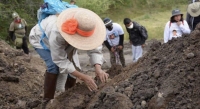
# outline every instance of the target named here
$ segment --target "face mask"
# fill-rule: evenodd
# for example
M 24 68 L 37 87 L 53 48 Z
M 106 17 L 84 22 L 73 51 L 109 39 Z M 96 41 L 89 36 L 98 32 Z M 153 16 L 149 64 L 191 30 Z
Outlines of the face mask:
M 20 18 L 16 18 L 15 21 L 17 23 L 21 23 L 21 19 Z
M 105 27 L 109 30 L 113 30 L 111 29 L 114 27 L 110 26 Z
M 129 27 L 126 28 L 131 29 L 133 28 L 133 22 Z

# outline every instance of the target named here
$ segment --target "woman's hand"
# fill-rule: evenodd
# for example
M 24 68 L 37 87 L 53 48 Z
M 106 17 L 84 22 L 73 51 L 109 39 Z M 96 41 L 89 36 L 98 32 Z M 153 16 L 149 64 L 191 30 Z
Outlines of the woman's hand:
M 129 43 L 132 45 L 132 41 L 130 39 Z
M 114 47 L 111 47 L 111 52 L 113 52 L 114 54 L 115 50 Z
M 97 64 L 95 66 L 95 70 L 96 74 L 100 79 L 102 83 L 106 82 L 109 76 L 110 75 L 106 73 L 101 69 L 101 65 Z
M 144 47 L 147 45 L 143 44 L 141 46 L 142 48 L 146 48 Z
M 84 81 L 84 82 L 90 91 L 96 91 L 97 90 L 97 86 L 94 80 L 91 76 L 86 75 L 77 71 L 75 71 L 71 73 L 72 75 L 78 78 L 83 81 Z
M 179 26 L 183 23 L 180 21 L 178 21 L 177 24 Z
M 118 48 L 120 50 L 124 49 L 123 48 L 123 46 L 119 45 Z
M 91 76 L 85 75 L 84 74 L 83 80 L 86 85 L 90 91 L 96 91 L 98 87 L 97 86 L 94 80 Z

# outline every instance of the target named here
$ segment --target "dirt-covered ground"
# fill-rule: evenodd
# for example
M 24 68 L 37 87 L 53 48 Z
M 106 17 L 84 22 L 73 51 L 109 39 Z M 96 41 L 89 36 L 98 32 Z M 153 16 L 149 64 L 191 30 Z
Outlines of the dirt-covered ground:
M 67 91 L 56 98 L 53 103 L 50 103 L 48 108 L 51 109 L 116 109 L 200 109 L 200 25 L 198 25 L 196 30 L 191 33 L 191 35 L 185 35 L 181 38 L 175 39 L 165 44 L 162 44 L 158 41 L 154 41 L 150 48 L 150 50 L 144 57 L 140 59 L 138 63 L 130 65 L 120 71 L 121 73 L 105 84 L 100 84 L 98 92 L 90 92 L 83 84 L 79 84 L 75 87 L 68 91 Z M 118 67 L 108 71 L 108 73 L 111 73 L 119 71 Z
M 22 51 L 13 49 L 7 44 L 3 41 L 0 41 L 0 109 L 25 109 L 37 107 L 41 102 L 42 93 L 43 85 L 43 77 L 45 70 L 44 64 L 40 59 L 33 57 L 32 57 L 31 61 L 29 57 L 24 55 Z
M 110 74 L 110 78 L 106 83 L 102 84 L 99 80 L 95 78 L 96 82 L 99 86 L 99 90 L 91 93 L 83 83 L 77 83 L 76 86 L 56 97 L 53 101 L 48 104 L 48 109 L 200 109 L 200 35 L 200 24 L 198 28 L 189 35 L 184 35 L 182 38 L 174 39 L 165 44 L 161 44 L 161 42 L 156 40 L 148 41 L 143 58 L 142 58 L 136 63 L 132 64 L 131 49 L 130 45 L 126 42 L 124 52 L 127 64 L 126 69 L 119 66 L 114 66 L 110 69 L 109 58 L 109 51 L 104 47 L 103 51 L 105 59 L 108 62 L 103 65 L 103 69 Z M 0 109 L 38 109 L 42 99 L 43 89 L 43 83 L 45 68 L 43 61 L 39 57 L 34 50 L 31 50 L 32 56 L 31 60 L 20 51 L 12 48 L 2 41 L 0 41 Z M 87 54 L 83 51 L 79 51 L 79 56 L 83 72 L 94 77 L 95 77 L 93 69 L 89 63 Z
M 33 48 L 30 48 L 31 58 L 31 59 L 25 55 L 23 54 L 22 50 L 17 50 L 11 47 L 6 43 L 4 41 L 0 41 L 0 109 L 28 109 L 39 108 L 40 105 L 42 100 L 44 75 L 46 69 L 44 63 L 40 58 Z M 82 68 L 82 72 L 92 76 L 95 77 L 94 69 L 91 66 L 89 62 L 89 57 L 88 57 L 86 52 L 84 51 L 79 51 L 79 55 L 80 61 Z M 103 47 L 103 51 L 105 59 L 107 62 L 103 64 L 103 68 L 106 72 L 110 67 L 109 56 L 109 53 L 106 47 Z M 127 42 L 125 45 L 126 46 L 124 51 L 125 53 L 127 64 L 131 63 L 132 62 L 129 58 L 128 60 L 127 58 L 131 57 L 131 51 L 130 46 Z M 122 73 L 120 69 L 118 73 Z M 112 73 L 110 76 L 112 77 Z

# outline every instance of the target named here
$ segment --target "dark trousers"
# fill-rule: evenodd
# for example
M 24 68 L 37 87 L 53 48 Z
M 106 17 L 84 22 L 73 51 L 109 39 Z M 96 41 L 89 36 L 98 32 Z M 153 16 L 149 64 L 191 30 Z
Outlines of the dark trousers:
M 16 49 L 23 49 L 23 50 L 25 54 L 29 54 L 29 50 L 27 42 L 27 40 L 26 35 L 24 38 L 23 36 L 22 42 L 22 46 L 20 47 L 16 47 Z

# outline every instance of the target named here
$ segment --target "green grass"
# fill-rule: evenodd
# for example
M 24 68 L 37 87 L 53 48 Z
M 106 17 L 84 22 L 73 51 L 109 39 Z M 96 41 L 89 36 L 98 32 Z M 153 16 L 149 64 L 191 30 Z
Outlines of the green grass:
M 160 12 L 155 12 L 147 13 L 141 16 L 136 17 L 134 16 L 124 14 L 120 12 L 121 16 L 127 17 L 125 16 L 127 16 L 133 20 L 146 27 L 147 31 L 148 31 L 149 39 L 148 37 L 149 41 L 151 39 L 163 39 L 163 36 L 164 28 L 166 24 L 169 20 L 171 16 L 171 12 L 173 8 L 171 9 Z M 128 33 L 126 31 L 125 27 L 123 23 L 123 19 L 120 19 L 120 21 L 117 17 L 116 20 L 113 16 L 113 21 L 118 23 L 122 26 L 124 31 L 125 31 L 125 39 L 128 40 Z M 179 8 L 182 12 L 184 15 L 184 19 L 185 17 L 187 5 L 180 5 Z
M 165 24 L 168 20 L 170 18 L 171 14 L 172 7 L 180 7 L 184 14 L 185 13 L 187 2 L 187 0 L 77 0 L 77 5 L 84 8 L 87 8 L 95 12 L 103 19 L 106 17 L 110 17 L 113 21 L 118 23 L 122 25 L 122 26 L 125 32 L 126 30 L 123 24 L 123 19 L 126 17 L 131 18 L 131 19 L 136 21 L 147 28 L 149 35 L 149 39 L 153 39 L 154 38 L 158 39 L 162 39 L 163 35 L 163 32 Z M 11 17 L 12 12 L 15 11 L 19 13 L 21 17 L 25 19 L 29 25 L 28 29 L 30 30 L 37 22 L 36 15 L 37 10 L 42 2 L 44 1 L 42 0 L 1 0 L 0 3 L 0 39 L 4 39 L 8 36 L 7 29 L 9 27 L 10 23 L 13 19 Z M 125 34 L 126 39 L 128 39 L 128 35 L 126 31 Z M 71 0 L 63 0 L 68 2 Z M 24 5 L 28 3 L 30 4 L 28 5 Z M 181 5 L 181 4 L 185 4 L 186 5 Z

